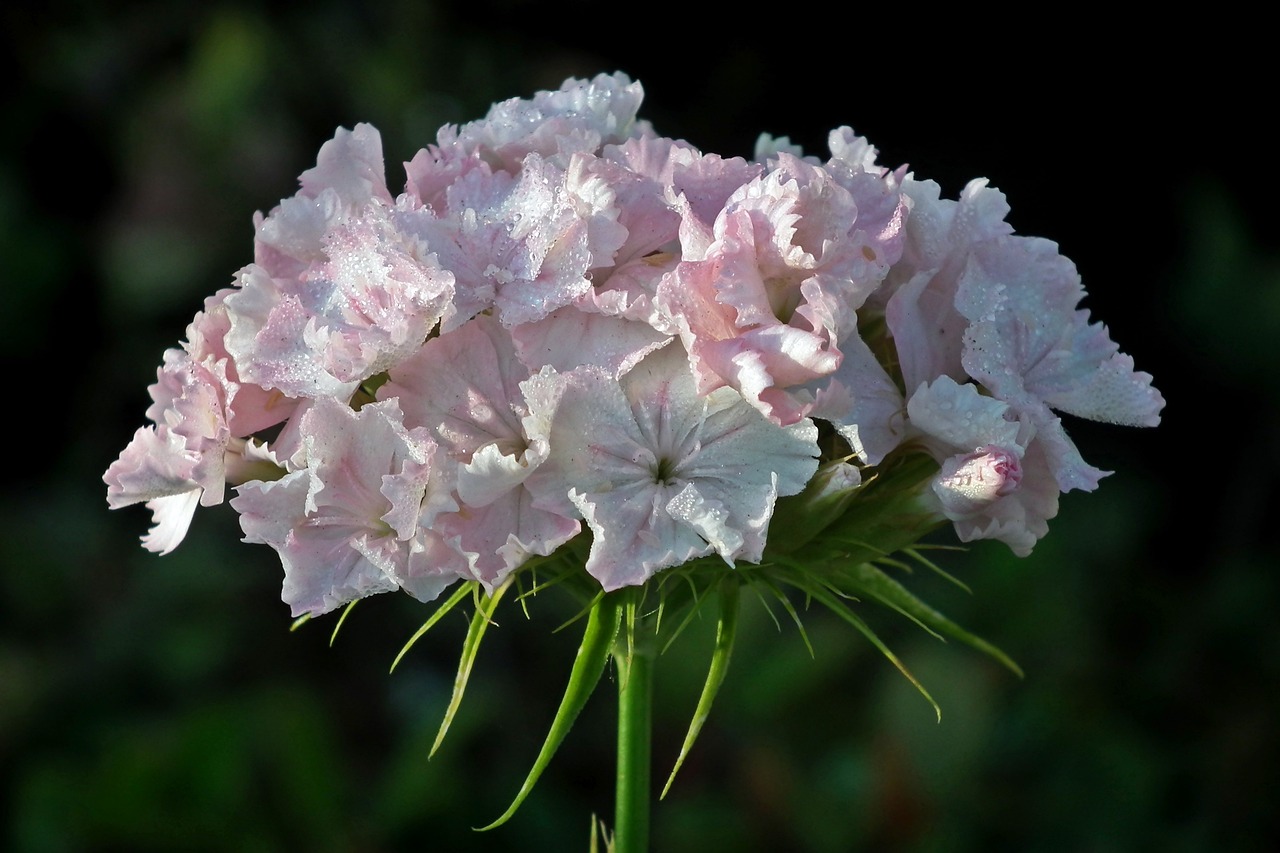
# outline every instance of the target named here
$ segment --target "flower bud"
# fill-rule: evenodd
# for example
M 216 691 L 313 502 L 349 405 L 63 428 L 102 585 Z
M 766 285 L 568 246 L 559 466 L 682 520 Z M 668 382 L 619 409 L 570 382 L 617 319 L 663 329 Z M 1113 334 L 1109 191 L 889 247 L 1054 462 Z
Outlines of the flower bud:
M 995 501 L 1016 491 L 1022 479 L 1022 468 L 1018 455 L 1002 447 L 984 445 L 971 453 L 952 456 L 946 460 L 932 485 L 933 490 L 941 502 L 946 515 L 953 520 L 964 518 L 980 511 Z

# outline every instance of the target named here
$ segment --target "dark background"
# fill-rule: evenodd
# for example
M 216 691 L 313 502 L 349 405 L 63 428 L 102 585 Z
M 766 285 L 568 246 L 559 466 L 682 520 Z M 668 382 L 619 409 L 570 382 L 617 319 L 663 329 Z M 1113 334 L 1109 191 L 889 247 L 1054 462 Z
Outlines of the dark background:
M 750 19 L 737 7 L 703 17 L 682 6 L 508 3 L 302 3 L 262 6 L 224 1 L 202 4 L 13 4 L 0 14 L 4 131 L 0 136 L 0 354 L 8 376 L 9 450 L 0 521 L 0 846 L 19 851 L 140 850 L 585 850 L 591 813 L 611 820 L 613 695 L 604 685 L 522 811 L 503 829 L 473 834 L 505 808 L 537 751 L 566 677 L 576 638 L 550 632 L 568 612 L 552 593 L 533 600 L 529 619 L 509 607 L 483 648 L 464 706 L 440 752 L 425 760 L 447 698 L 465 622 L 460 615 L 439 625 L 390 676 L 389 662 L 430 611 L 404 596 L 381 596 L 358 606 L 330 649 L 331 616 L 291 634 L 274 553 L 242 544 L 229 507 L 202 511 L 178 551 L 160 558 L 139 548 L 146 511 L 107 512 L 101 474 L 140 425 L 163 349 L 176 345 L 201 302 L 252 257 L 252 213 L 287 197 L 335 127 L 369 120 L 381 130 L 393 191 L 406 161 L 444 124 L 480 118 L 491 102 L 618 69 L 645 84 L 643 118 L 709 152 L 749 156 L 760 131 L 786 136 L 823 156 L 827 130 L 845 123 L 954 198 L 969 178 L 985 175 L 1008 196 L 1018 232 L 1055 239 L 1077 264 L 1091 293 L 1085 304 L 1167 396 L 1164 424 L 1152 431 L 1070 422 L 1086 461 L 1115 472 L 1095 494 L 1072 493 L 1033 556 L 1019 561 L 993 542 L 941 557 L 974 594 L 917 574 L 911 586 L 1011 654 L 1027 671 L 1023 681 L 969 650 L 941 644 L 886 611 L 858 607 L 941 702 L 943 721 L 869 645 L 819 609 L 804 618 L 815 652 L 749 600 L 729 682 L 671 796 L 654 806 L 654 851 L 1262 850 L 1277 827 L 1277 550 L 1274 539 L 1280 391 L 1280 267 L 1274 139 L 1260 130 L 1275 80 L 1248 19 L 1130 24 L 1051 12 L 1024 27 L 971 10 L 946 21 L 797 5 Z M 665 777 L 697 697 L 714 625 L 705 620 L 660 660 L 655 777 Z

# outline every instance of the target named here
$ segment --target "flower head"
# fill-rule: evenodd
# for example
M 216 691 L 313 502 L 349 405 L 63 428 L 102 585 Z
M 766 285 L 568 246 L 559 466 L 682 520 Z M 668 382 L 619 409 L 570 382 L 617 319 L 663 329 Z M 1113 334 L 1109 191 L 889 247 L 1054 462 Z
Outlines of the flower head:
M 1095 489 L 1105 473 L 1084 462 L 1058 413 L 1137 427 L 1158 424 L 1164 397 L 1079 304 L 1086 294 L 1075 266 L 1048 240 L 1013 233 L 1006 197 L 979 178 L 948 200 L 935 182 L 879 165 L 877 150 L 846 126 L 831 131 L 825 161 L 780 138 L 761 136 L 753 159 L 725 157 L 661 135 L 639 116 L 643 87 L 618 72 L 495 104 L 481 120 L 446 127 L 406 163 L 403 193 L 389 190 L 378 131 L 365 123 L 334 132 L 292 196 L 254 219 L 253 259 L 197 313 L 181 346 L 165 351 L 143 425 L 104 475 L 110 508 L 146 503 L 154 518 L 143 545 L 165 554 L 182 542 L 197 507 L 223 503 L 228 485 L 246 542 L 269 545 L 283 568 L 282 599 L 295 617 L 318 616 L 378 593 L 401 590 L 425 603 L 457 583 L 423 630 L 472 593 L 476 604 L 443 733 L 463 692 L 478 645 L 505 590 L 566 586 L 583 602 L 587 628 L 546 747 L 504 820 L 519 805 L 613 655 L 622 685 L 635 684 L 633 664 L 675 636 L 708 599 L 718 600 L 716 648 L 686 751 L 728 666 L 742 583 L 801 620 L 792 594 L 835 611 L 922 688 L 855 609 L 863 601 L 883 604 L 932 632 L 975 646 L 1018 671 L 1012 660 L 921 601 L 891 574 L 910 560 L 937 569 L 915 549 L 925 535 L 948 526 L 962 543 L 994 538 L 1024 556 L 1046 535 L 1063 491 Z
M 298 192 L 254 219 L 253 259 L 196 314 L 183 346 L 166 351 L 143 426 L 104 475 L 111 508 L 146 502 L 155 515 L 145 546 L 166 553 L 183 539 L 196 507 L 222 503 L 228 485 L 247 540 L 272 546 L 285 569 L 284 598 L 295 614 L 318 614 L 376 592 L 402 589 L 425 601 L 459 580 L 496 594 L 527 569 L 569 554 L 598 593 L 640 586 L 663 571 L 693 564 L 742 575 L 779 570 L 794 555 L 807 554 L 811 597 L 847 575 L 840 561 L 861 565 L 914 542 L 931 526 L 950 523 L 962 542 L 994 537 L 1024 555 L 1045 535 L 1062 491 L 1095 488 L 1104 473 L 1083 462 L 1058 413 L 1129 425 L 1154 426 L 1165 401 L 1079 304 L 1085 294 L 1075 267 L 1047 240 L 1013 233 L 1004 195 L 979 178 L 951 201 L 933 181 L 878 164 L 878 151 L 846 126 L 830 132 L 827 159 L 806 154 L 786 138 L 760 137 L 753 159 L 722 156 L 658 134 L 639 114 L 643 87 L 617 72 L 498 103 L 479 121 L 447 126 L 406 164 L 402 193 L 389 190 L 379 132 L 367 124 L 338 129 L 299 178 Z

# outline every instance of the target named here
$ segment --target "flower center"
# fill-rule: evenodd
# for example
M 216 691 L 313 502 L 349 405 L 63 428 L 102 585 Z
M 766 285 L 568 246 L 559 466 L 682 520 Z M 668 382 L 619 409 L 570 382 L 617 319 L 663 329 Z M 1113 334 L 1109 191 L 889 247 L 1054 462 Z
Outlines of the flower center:
M 660 456 L 652 468 L 651 472 L 655 482 L 662 485 L 671 485 L 676 476 L 677 463 L 669 457 L 664 456 Z
M 789 278 L 780 276 L 765 278 L 764 285 L 772 312 L 781 324 L 789 324 L 796 309 L 802 301 L 802 295 L 799 286 Z

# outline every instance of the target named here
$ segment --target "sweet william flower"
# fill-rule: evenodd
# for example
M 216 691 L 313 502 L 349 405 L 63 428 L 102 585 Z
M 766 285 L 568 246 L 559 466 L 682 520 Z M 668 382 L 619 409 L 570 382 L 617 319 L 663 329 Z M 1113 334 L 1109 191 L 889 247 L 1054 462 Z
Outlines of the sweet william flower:
M 360 382 L 410 355 L 453 306 L 454 278 L 395 216 L 394 202 L 385 184 L 380 134 L 369 125 L 359 125 L 352 131 L 341 129 L 321 149 L 316 166 L 300 175 L 300 191 L 257 222 L 255 261 L 237 274 L 236 288 L 224 299 L 229 326 L 224 337 L 226 349 L 243 379 L 293 398 L 330 397 L 348 399 Z
M 1074 264 L 1059 254 L 1056 244 L 1043 239 L 1011 236 L 988 241 L 977 247 L 957 287 L 956 306 L 970 322 L 965 332 L 962 361 L 967 373 L 1018 412 L 1028 416 L 1040 432 L 1060 488 L 1092 490 L 1106 473 L 1086 464 L 1053 409 L 1089 419 L 1135 426 L 1157 426 L 1165 400 L 1151 384 L 1152 375 L 1135 370 L 1132 357 L 1120 352 L 1103 325 L 1089 322 L 1089 311 L 1076 309 L 1086 294 Z
M 549 446 L 547 459 L 529 481 L 539 504 L 553 510 L 579 513 L 595 534 L 585 569 L 608 590 L 639 584 L 661 570 L 714 552 L 732 567 L 735 560 L 760 561 L 776 497 L 800 492 L 817 467 L 817 427 L 807 421 L 781 428 L 766 419 L 733 390 L 725 387 L 705 396 L 698 393 L 685 353 L 674 343 L 645 358 L 620 379 L 588 366 L 562 374 L 549 369 L 530 378 L 524 385 L 531 406 L 529 422 Z
M 439 216 L 424 208 L 400 214 L 399 225 L 429 248 L 456 280 L 452 313 L 443 326 L 446 331 L 491 308 L 506 327 L 537 320 L 585 295 L 592 285 L 587 273 L 595 266 L 608 263 L 625 238 L 626 230 L 617 224 L 613 193 L 604 182 L 576 171 L 567 172 L 532 152 L 516 173 L 478 168 L 460 177 L 444 194 L 444 209 Z
M 152 512 L 154 525 L 141 539 L 146 549 L 165 554 L 177 547 L 185 537 L 197 507 L 221 504 L 226 485 L 253 479 L 274 477 L 277 467 L 274 454 L 250 435 L 285 419 L 293 409 L 292 402 L 241 380 L 221 342 L 227 326 L 223 300 L 231 291 L 223 290 L 206 300 L 205 307 L 190 323 L 183 346 L 166 350 L 154 384 L 147 388 L 153 401 L 145 413 L 154 425 L 138 429 L 129 445 L 104 474 L 109 506 L 119 508 L 143 501 Z
M 887 482 L 878 472 L 923 449 L 937 465 L 931 494 L 963 539 L 1000 537 L 1022 554 L 1044 533 L 1060 490 L 1095 487 L 1102 472 L 1083 463 L 1055 411 L 1134 425 L 1155 425 L 1164 400 L 1077 305 L 1084 293 L 1077 274 L 1050 242 L 1011 233 L 1005 196 L 976 179 L 952 202 L 933 182 L 878 165 L 876 149 L 846 126 L 832 131 L 825 162 L 781 138 L 762 137 L 753 160 L 723 157 L 659 135 L 638 116 L 642 86 L 616 72 L 497 105 L 481 120 L 445 129 L 406 164 L 405 192 L 397 197 L 387 188 L 380 135 L 369 124 L 338 130 L 299 179 L 299 192 L 255 220 L 254 260 L 198 314 L 183 348 L 167 354 L 144 426 L 106 474 L 111 507 L 146 501 L 157 515 L 147 546 L 167 552 L 181 540 L 196 506 L 219 503 L 226 485 L 238 483 L 254 537 L 278 548 L 292 586 L 315 541 L 317 486 L 340 470 L 316 442 L 371 399 L 404 414 L 402 424 L 380 407 L 341 429 L 375 432 L 420 466 L 417 435 L 433 444 L 432 498 L 417 530 L 383 528 L 367 499 L 349 527 L 364 530 L 365 563 L 350 563 L 350 588 L 289 595 L 309 612 L 417 577 L 474 578 L 492 592 L 533 558 L 550 557 L 585 525 L 591 533 L 589 570 L 613 589 L 712 553 L 731 565 L 764 560 L 774 502 L 803 490 L 818 463 L 847 465 L 852 484 Z M 962 400 L 986 427 L 960 437 L 939 413 L 942 400 Z M 742 406 L 755 409 L 775 430 L 747 418 Z M 815 450 L 819 427 L 833 437 Z M 346 494 L 330 484 L 324 500 Z
M 639 116 L 642 86 L 617 72 L 495 105 L 481 120 L 445 129 L 406 164 L 405 192 L 389 191 L 378 130 L 364 124 L 338 130 L 299 179 L 299 191 L 255 222 L 253 261 L 197 315 L 184 348 L 167 354 L 144 426 L 106 474 L 111 507 L 147 502 L 158 517 L 147 546 L 167 552 L 181 540 L 196 506 L 217 504 L 231 483 L 251 538 L 275 546 L 286 568 L 291 606 L 313 613 L 397 585 L 428 598 L 453 579 L 473 579 L 492 592 L 536 558 L 550 558 L 588 528 L 588 573 L 612 590 L 713 553 L 729 566 L 764 561 L 775 502 L 802 492 L 819 464 L 848 474 L 838 502 L 904 480 L 901 461 L 922 452 L 935 463 L 930 493 L 962 539 L 1001 538 L 1022 554 L 1044 533 L 1059 491 L 1095 487 L 1102 473 L 1083 462 L 1055 412 L 1136 425 L 1155 425 L 1164 399 L 1077 304 L 1085 294 L 1073 267 L 1049 241 L 1012 234 L 1005 196 L 976 179 L 952 202 L 930 181 L 878 165 L 876 149 L 846 126 L 832 131 L 825 162 L 781 138 L 761 137 L 754 160 L 722 157 L 661 136 Z M 355 460 L 372 468 L 376 443 L 386 443 L 388 475 L 420 501 L 357 483 Z M 975 415 L 967 433 L 940 414 L 948 401 Z M 309 575 L 327 547 L 346 578 Z M 323 436 L 366 434 L 339 452 Z
M 875 300 L 883 305 L 886 323 L 894 339 L 904 386 L 910 390 L 943 374 L 959 381 L 967 379 L 961 361 L 964 333 L 969 321 L 956 306 L 959 279 L 978 245 L 1014 231 L 1005 220 L 1009 210 L 1005 196 L 981 178 L 967 183 L 957 200 L 943 199 L 938 183 L 906 177 L 901 188 L 910 208 L 906 223 L 902 258 L 891 270 Z
M 728 384 L 779 425 L 791 424 L 810 413 L 814 404 L 814 385 L 830 377 L 841 363 L 841 341 L 855 332 L 856 310 L 877 287 L 901 252 L 901 221 L 905 209 L 895 187 L 896 179 L 880 168 L 866 175 L 862 164 L 838 160 L 840 168 L 832 171 L 783 152 L 770 161 L 770 171 L 735 190 L 714 222 L 712 242 L 677 267 L 659 286 L 659 302 L 675 319 L 702 391 Z
M 1104 325 L 1089 323 L 1089 312 L 1077 309 L 1086 292 L 1076 268 L 1050 240 L 1016 235 L 1005 220 L 1010 208 L 1004 195 L 979 178 L 967 184 L 957 202 L 941 198 L 937 183 L 907 177 L 902 188 L 910 204 L 904 255 L 887 277 L 880 297 L 905 387 L 910 389 L 944 375 L 961 382 L 972 379 L 1036 425 L 1041 447 L 1061 490 L 1093 490 L 1107 473 L 1085 463 L 1054 410 L 1095 420 L 1137 426 L 1157 426 L 1164 399 L 1151 384 L 1151 375 L 1135 370 L 1132 358 L 1118 351 Z
M 362 123 L 351 129 L 338 128 L 333 138 L 321 145 L 315 166 L 299 175 L 299 190 L 293 197 L 283 200 L 267 215 L 255 214 L 254 262 L 273 277 L 296 278 L 317 261 L 323 262 L 323 238 L 331 226 L 356 219 L 373 204 L 390 205 L 394 200 L 385 182 L 381 136 L 374 126 Z
M 1057 514 L 1059 487 L 1049 467 L 1034 424 L 1016 415 L 1008 404 L 980 393 L 974 384 L 959 384 L 945 375 L 928 384 L 922 384 L 906 404 L 913 431 L 941 466 L 930 486 L 940 513 L 952 522 L 960 540 L 999 539 L 1023 557 L 1048 530 L 1048 521 Z
M 563 159 L 581 151 L 596 152 L 605 144 L 619 143 L 643 131 L 647 125 L 636 117 L 643 98 L 643 86 L 621 73 L 598 75 L 590 80 L 567 79 L 559 90 L 539 92 L 529 99 L 514 98 L 495 104 L 483 119 L 468 123 L 459 128 L 447 125 L 440 130 L 437 139 L 439 150 L 453 150 L 482 159 L 496 167 L 515 172 L 531 152 L 543 157 Z
M 439 510 L 450 505 L 447 493 L 432 482 L 442 466 L 437 446 L 423 430 L 406 430 L 396 401 L 366 405 L 358 412 L 327 398 L 320 398 L 301 416 L 302 466 L 276 481 L 243 483 L 231 503 L 239 513 L 246 541 L 268 544 L 277 551 L 285 570 L 284 599 L 295 615 L 319 615 L 363 596 L 402 588 L 427 601 L 455 579 L 463 560 L 432 564 L 442 550 L 432 536 L 419 536 Z
M 580 524 L 574 517 L 537 507 L 524 482 L 547 456 L 547 442 L 527 437 L 522 422 L 528 411 L 520 385 L 531 373 L 516 356 L 513 340 L 495 318 L 482 314 L 453 332 L 427 341 L 416 354 L 390 372 L 388 381 L 378 389 L 378 396 L 401 406 L 407 426 L 425 429 L 456 464 L 456 506 L 436 516 L 433 528 L 461 554 L 468 558 L 468 572 L 491 590 L 533 555 L 547 556 L 579 532 Z
M 401 590 L 426 603 L 453 586 L 423 630 L 465 600 L 476 604 L 444 730 L 456 709 L 481 640 L 505 591 L 564 587 L 580 601 L 586 625 L 563 700 L 533 771 L 500 824 L 521 803 L 611 659 L 617 670 L 621 731 L 641 731 L 651 658 L 712 601 L 718 632 L 706 686 L 676 767 L 691 744 L 728 666 L 742 584 L 802 620 L 791 594 L 827 608 L 866 636 L 915 682 L 861 614 L 874 601 L 1018 669 L 1005 655 L 922 602 L 893 575 L 909 561 L 937 568 L 917 550 L 923 537 L 947 526 L 962 543 L 995 538 L 1023 556 L 1047 533 L 1062 491 L 1096 488 L 1103 472 L 1083 462 L 1058 413 L 1135 426 L 1156 426 L 1165 400 L 1079 305 L 1085 294 L 1077 269 L 1047 240 L 1013 233 L 1006 197 L 977 178 L 952 201 L 931 181 L 878 163 L 878 151 L 846 126 L 831 131 L 824 161 L 782 137 L 760 136 L 753 159 L 725 157 L 661 135 L 639 116 L 643 87 L 617 72 L 496 104 L 481 120 L 445 127 L 405 164 L 404 192 L 389 189 L 378 130 L 364 124 L 334 132 L 292 196 L 253 220 L 253 259 L 194 318 L 183 346 L 166 351 L 143 425 L 103 476 L 112 509 L 145 502 L 154 515 L 143 545 L 166 554 L 181 542 L 197 508 L 222 503 L 229 486 L 246 541 L 273 548 L 283 569 L 282 599 L 296 617 L 313 618 L 377 593 Z M 644 772 L 619 772 L 618 850 L 641 849 L 635 817 L 649 792 Z

